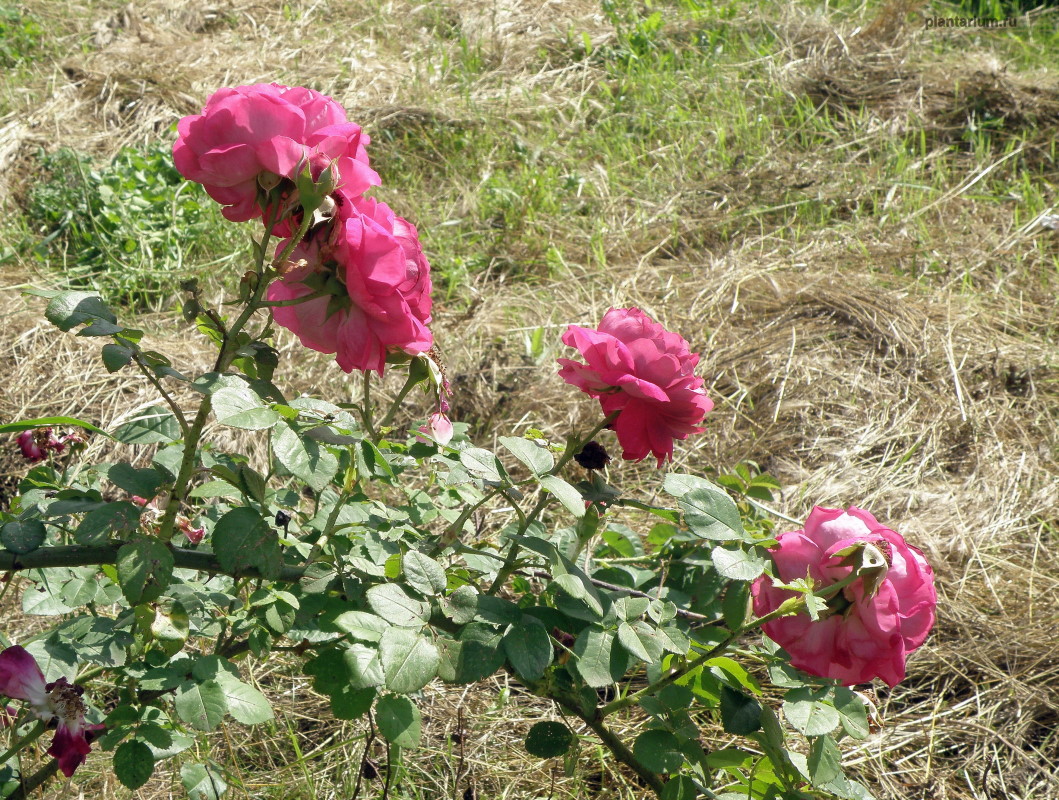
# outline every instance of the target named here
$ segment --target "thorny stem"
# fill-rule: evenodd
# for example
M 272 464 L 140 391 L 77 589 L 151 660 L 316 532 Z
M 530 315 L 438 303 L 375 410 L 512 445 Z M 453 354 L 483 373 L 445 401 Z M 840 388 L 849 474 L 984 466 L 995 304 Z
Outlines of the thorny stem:
M 688 662 L 684 666 L 661 678 L 643 689 L 614 700 L 599 709 L 600 718 L 604 718 L 614 713 L 637 703 L 643 698 L 654 694 L 702 666 L 709 660 L 724 652 L 734 642 L 746 633 L 776 618 L 795 614 L 805 606 L 805 598 L 803 596 L 789 599 L 772 612 L 752 620 L 742 626 L 721 642 Z
M 486 593 L 490 595 L 496 594 L 508 579 L 517 569 L 517 559 L 521 549 L 521 544 L 518 540 L 529 528 L 546 506 L 550 503 L 551 495 L 542 491 L 537 502 L 528 515 L 523 515 L 517 504 L 513 504 L 520 518 L 520 524 L 503 566 L 490 586 Z M 616 411 L 608 415 L 589 433 L 584 437 L 570 440 L 563 454 L 547 475 L 557 475 L 568 462 L 581 451 L 585 443 L 589 442 L 601 431 L 610 425 L 620 413 Z
M 35 791 L 39 787 L 55 775 L 59 770 L 59 764 L 57 759 L 53 759 L 27 778 L 21 780 L 19 785 L 11 795 L 9 795 L 8 800 L 27 800 Z
M 158 539 L 168 543 L 173 537 L 176 518 L 182 504 L 186 498 L 194 470 L 198 445 L 211 410 L 211 395 L 205 394 L 193 421 L 184 432 L 184 453 L 170 498 L 159 527 Z M 276 220 L 270 217 L 265 222 L 265 232 L 260 242 L 255 243 L 255 269 L 257 280 L 254 289 L 243 309 L 229 329 L 221 328 L 222 342 L 214 367 L 214 372 L 223 372 L 229 368 L 236 355 L 236 344 L 239 333 L 261 305 L 263 297 L 267 289 L 270 268 L 265 263 L 268 246 Z M 281 264 L 304 235 L 311 221 L 311 215 L 304 215 L 301 225 L 280 256 Z
M 603 721 L 603 716 L 595 709 L 591 712 L 587 712 L 576 702 L 570 698 L 558 694 L 550 697 L 558 704 L 584 721 L 600 739 L 613 756 L 634 771 L 644 784 L 648 786 L 657 796 L 661 796 L 665 785 L 659 776 L 646 768 L 637 760 L 632 752 L 625 744 Z
M 379 430 L 384 429 L 390 425 L 404 399 L 419 381 L 419 377 L 415 377 L 413 370 L 409 370 L 408 378 L 390 406 L 385 415 L 378 425 Z
M 43 547 L 29 553 L 19 554 L 0 548 L 0 572 L 15 572 L 28 569 L 85 566 L 116 563 L 123 541 L 103 546 L 82 546 L 78 545 Z M 257 578 L 262 576 L 253 568 L 232 571 L 224 569 L 214 554 L 170 546 L 175 567 L 191 569 L 212 574 L 223 574 L 238 578 L 248 577 Z M 283 566 L 277 576 L 268 576 L 284 582 L 296 583 L 303 577 L 304 569 L 295 567 Z

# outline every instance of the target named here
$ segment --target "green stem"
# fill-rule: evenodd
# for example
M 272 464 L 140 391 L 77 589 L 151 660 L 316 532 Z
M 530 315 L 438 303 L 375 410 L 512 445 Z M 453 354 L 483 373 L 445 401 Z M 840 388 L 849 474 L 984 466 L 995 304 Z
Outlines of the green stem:
M 205 394 L 193 421 L 184 433 L 184 451 L 177 477 L 174 483 L 170 498 L 159 527 L 158 538 L 165 542 L 172 540 L 177 515 L 188 494 L 190 482 L 194 471 L 198 445 L 211 410 L 211 395 Z M 222 328 L 222 344 L 214 366 L 214 372 L 223 372 L 228 369 L 235 358 L 238 334 L 260 307 L 268 286 L 270 267 L 264 264 L 272 229 L 277 220 L 270 218 L 265 221 L 266 231 L 260 242 L 255 243 L 255 269 L 257 280 L 253 293 L 231 327 L 226 330 Z M 295 236 L 291 239 L 280 258 L 285 258 L 305 233 L 311 220 L 311 215 L 304 215 L 302 223 Z
M 537 502 L 528 515 L 523 515 L 517 504 L 511 500 L 520 518 L 520 525 L 503 566 L 490 586 L 486 593 L 490 595 L 496 594 L 506 581 L 517 569 L 517 558 L 521 549 L 521 543 L 516 539 L 524 534 L 551 500 L 551 495 L 542 490 Z M 568 462 L 596 435 L 616 419 L 620 412 L 613 412 L 606 417 L 586 436 L 570 440 L 563 454 L 547 474 L 556 476 Z
M 366 370 L 363 374 L 363 386 L 361 416 L 365 429 L 369 435 L 369 438 L 372 443 L 377 443 L 378 437 L 375 427 L 372 420 L 371 395 L 371 372 Z
M 0 764 L 4 764 L 28 745 L 34 742 L 44 733 L 46 727 L 43 721 L 38 721 L 34 726 L 27 734 L 17 741 L 4 753 L 0 757 Z
M 383 418 L 379 423 L 378 427 L 380 430 L 388 427 L 392 422 L 395 415 L 403 401 L 408 394 L 420 381 L 419 377 L 415 377 L 410 369 L 407 379 Z
M 44 569 L 55 567 L 91 566 L 117 563 L 119 550 L 124 543 L 119 542 L 108 545 L 100 546 L 82 546 L 78 545 L 45 547 L 23 554 L 0 549 L 0 572 L 15 572 L 28 569 Z M 264 577 L 256 569 L 228 570 L 223 568 L 214 554 L 170 546 L 175 567 L 195 570 L 212 574 L 223 574 L 238 578 L 255 578 Z M 277 576 L 267 576 L 276 580 L 291 583 L 297 583 L 305 573 L 303 568 L 283 566 Z
M 618 711 L 633 705 L 643 698 L 654 694 L 702 666 L 708 661 L 727 650 L 730 645 L 744 634 L 776 618 L 795 614 L 805 607 L 805 597 L 802 596 L 788 599 L 776 610 L 750 621 L 715 646 L 686 663 L 683 667 L 656 681 L 645 688 L 617 699 L 603 706 L 599 711 L 600 716 L 604 718 Z
M 657 796 L 661 796 L 665 784 L 659 776 L 642 765 L 632 752 L 618 736 L 604 723 L 602 715 L 588 713 L 576 702 L 564 696 L 551 696 L 555 702 L 585 722 L 617 760 L 629 767 Z

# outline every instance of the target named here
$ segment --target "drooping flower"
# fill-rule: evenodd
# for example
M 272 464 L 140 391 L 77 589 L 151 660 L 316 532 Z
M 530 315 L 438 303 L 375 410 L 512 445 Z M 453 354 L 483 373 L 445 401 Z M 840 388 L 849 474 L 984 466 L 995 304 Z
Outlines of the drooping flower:
M 293 250 L 290 261 L 295 265 L 269 286 L 269 301 L 291 301 L 317 294 L 316 298 L 291 305 L 272 308 L 275 322 L 297 334 L 303 345 L 323 353 L 334 353 L 340 367 L 347 372 L 375 370 L 382 374 L 388 353 L 422 354 L 429 350 L 434 341 L 429 328 L 431 308 L 431 284 L 429 264 L 421 249 L 415 227 L 398 217 L 386 205 L 366 197 L 351 197 L 340 191 L 333 196 L 336 200 L 335 217 Z M 279 253 L 287 244 L 286 239 L 276 248 Z
M 806 613 L 774 619 L 763 626 L 765 633 L 789 653 L 792 665 L 811 674 L 834 679 L 846 686 L 868 682 L 877 676 L 892 687 L 904 678 L 907 655 L 923 644 L 935 621 L 937 599 L 932 569 L 919 549 L 907 544 L 901 535 L 883 526 L 868 512 L 854 507 L 844 510 L 815 507 L 801 530 L 781 534 L 771 552 L 777 579 L 786 584 L 810 575 L 819 590 L 846 578 L 854 568 L 849 554 L 868 546 L 884 557 L 881 566 L 854 580 L 826 602 L 828 607 L 815 622 Z M 754 611 L 759 617 L 776 609 L 787 599 L 796 596 L 795 591 L 777 588 L 768 576 L 760 576 L 751 587 Z
M 697 425 L 714 406 L 704 391 L 704 381 L 693 374 L 700 356 L 691 353 L 687 342 L 677 334 L 669 332 L 637 308 L 611 308 L 595 330 L 571 324 L 561 338 L 564 343 L 579 350 L 587 364 L 560 357 L 559 377 L 600 401 L 604 415 L 620 412 L 612 425 L 623 449 L 622 459 L 638 461 L 650 454 L 657 458 L 659 466 L 672 457 L 674 441 L 705 430 Z
M 48 683 L 33 656 L 21 646 L 12 646 L 0 652 L 0 693 L 10 698 L 26 701 L 35 715 L 44 722 L 57 721 L 57 729 L 52 743 L 47 752 L 58 760 L 60 770 L 69 778 L 85 760 L 90 750 L 90 738 L 105 726 L 85 723 L 84 687 L 71 684 L 64 678 Z
M 262 215 L 262 190 L 273 188 L 283 179 L 292 180 L 304 164 L 316 180 L 329 165 L 337 174 L 338 186 L 354 196 L 381 182 L 376 172 L 370 168 L 365 146 L 370 141 L 359 126 L 347 120 L 345 111 L 337 102 L 310 89 L 272 84 L 258 84 L 220 89 L 209 98 L 201 114 L 184 117 L 178 124 L 178 138 L 172 149 L 177 170 L 188 179 L 202 184 L 212 198 L 226 207 L 221 212 L 231 221 L 246 221 Z
M 66 446 L 66 436 L 59 440 L 55 437 L 52 428 L 45 427 L 32 430 L 23 431 L 16 439 L 23 457 L 31 463 L 38 463 L 46 458 L 51 453 L 61 454 Z
M 452 440 L 454 432 L 452 423 L 444 412 L 438 411 L 430 415 L 426 424 L 418 428 L 418 432 L 430 437 L 430 441 L 434 441 L 442 445 L 447 445 Z

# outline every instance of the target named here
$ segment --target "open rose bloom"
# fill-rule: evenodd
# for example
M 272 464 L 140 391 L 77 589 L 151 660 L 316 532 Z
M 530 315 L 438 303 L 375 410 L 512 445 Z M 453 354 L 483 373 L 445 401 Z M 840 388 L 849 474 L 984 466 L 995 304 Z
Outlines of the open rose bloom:
M 788 583 L 810 576 L 819 589 L 846 578 L 853 568 L 844 555 L 860 546 L 872 546 L 885 557 L 885 563 L 868 582 L 860 576 L 827 601 L 828 608 L 816 622 L 805 612 L 772 620 L 763 626 L 765 633 L 789 653 L 792 665 L 811 674 L 834 679 L 847 686 L 871 681 L 876 676 L 893 687 L 905 677 L 906 656 L 923 644 L 935 621 L 936 594 L 933 572 L 920 550 L 906 543 L 902 536 L 880 524 L 869 512 L 853 507 L 846 510 L 815 507 L 801 530 L 781 534 L 771 552 L 778 581 Z M 768 576 L 761 576 L 752 586 L 754 614 L 761 616 L 778 608 L 783 602 L 797 593 L 776 587 Z
M 85 760 L 90 750 L 89 737 L 105 726 L 86 724 L 82 687 L 70 684 L 64 677 L 53 683 L 48 683 L 33 656 L 21 646 L 12 646 L 0 652 L 0 693 L 10 698 L 26 701 L 39 719 L 46 723 L 57 720 L 57 727 L 53 741 L 47 752 L 56 759 L 63 774 L 69 778 Z
M 332 99 L 307 88 L 264 84 L 219 89 L 209 99 L 201 114 L 182 118 L 178 124 L 179 136 L 173 151 L 175 166 L 185 178 L 202 184 L 211 197 L 224 206 L 223 215 L 231 221 L 246 221 L 262 215 L 261 190 L 275 185 L 283 179 L 293 180 L 304 163 L 316 179 L 329 165 L 337 172 L 338 186 L 355 196 L 380 183 L 379 176 L 370 168 L 365 147 L 369 140 L 357 125 L 348 121 L 343 107 Z
M 293 305 L 273 308 L 275 322 L 297 334 L 303 345 L 320 352 L 336 354 L 338 365 L 347 372 L 372 370 L 382 373 L 389 353 L 422 354 L 432 348 L 430 269 L 413 226 L 393 213 L 387 205 L 365 197 L 350 197 L 341 191 L 336 193 L 334 217 L 313 231 L 290 256 L 295 266 L 268 288 L 269 301 L 294 300 L 318 293 L 322 296 Z M 277 248 L 278 253 L 288 244 L 286 239 Z
M 267 297 L 270 302 L 290 303 L 272 307 L 274 321 L 296 334 L 305 347 L 334 355 L 343 371 L 382 371 L 391 354 L 420 355 L 432 347 L 430 270 L 414 226 L 394 214 L 388 206 L 362 194 L 382 182 L 369 164 L 365 146 L 370 140 L 334 100 L 306 88 L 257 84 L 221 89 L 211 96 L 201 114 L 183 118 L 178 125 L 179 137 L 174 146 L 174 164 L 186 178 L 201 183 L 231 221 L 243 221 L 266 215 L 272 222 L 271 234 L 284 238 L 276 249 L 278 259 L 307 211 L 314 211 L 310 228 L 285 263 L 276 265 L 282 277 L 269 286 Z M 302 181 L 307 169 L 317 197 L 303 208 L 299 202 L 306 185 Z
M 714 406 L 704 391 L 704 381 L 693 374 L 700 357 L 690 352 L 688 344 L 681 336 L 666 330 L 637 308 L 619 309 L 611 308 L 596 330 L 570 325 L 561 340 L 580 352 L 586 364 L 560 357 L 560 377 L 600 401 L 604 415 L 620 412 L 612 426 L 623 449 L 623 459 L 639 461 L 651 453 L 660 465 L 672 457 L 674 441 L 705 430 L 697 425 Z

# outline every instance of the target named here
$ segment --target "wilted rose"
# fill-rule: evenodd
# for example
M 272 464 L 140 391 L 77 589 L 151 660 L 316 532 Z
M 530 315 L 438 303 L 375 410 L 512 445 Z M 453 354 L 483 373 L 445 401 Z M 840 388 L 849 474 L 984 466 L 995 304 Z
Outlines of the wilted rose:
M 848 584 L 827 601 L 827 610 L 815 621 L 806 613 L 775 619 L 762 626 L 766 634 L 789 652 L 792 665 L 808 673 L 837 680 L 844 685 L 864 683 L 878 677 L 892 687 L 904 678 L 907 654 L 922 645 L 935 621 L 936 594 L 933 572 L 920 550 L 906 543 L 902 536 L 880 524 L 869 512 L 854 507 L 844 510 L 815 507 L 801 530 L 781 534 L 771 552 L 778 581 L 788 583 L 810 576 L 820 590 L 847 577 L 854 568 L 846 554 L 858 547 L 870 546 L 883 555 L 885 564 Z M 796 592 L 776 587 L 768 576 L 761 576 L 752 586 L 754 612 L 759 616 L 772 612 Z

